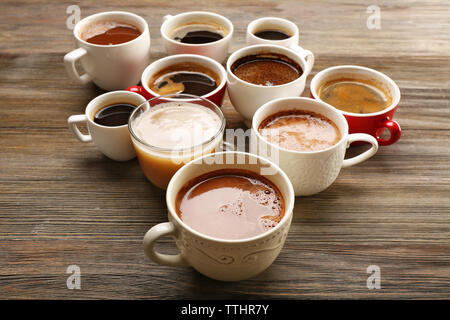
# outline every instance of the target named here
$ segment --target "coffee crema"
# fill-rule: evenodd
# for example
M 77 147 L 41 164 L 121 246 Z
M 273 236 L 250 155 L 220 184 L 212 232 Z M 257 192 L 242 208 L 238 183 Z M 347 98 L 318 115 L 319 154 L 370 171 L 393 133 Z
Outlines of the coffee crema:
M 98 124 L 105 126 L 119 126 L 127 124 L 130 116 L 133 111 L 137 106 L 131 104 L 125 103 L 116 103 L 101 108 L 96 112 L 93 118 L 93 121 Z
M 231 67 L 231 70 L 236 76 L 242 80 L 253 84 L 265 86 L 273 86 L 285 84 L 293 81 L 299 78 L 303 72 L 302 68 L 293 60 L 281 54 L 269 53 L 265 54 L 250 55 L 243 57 L 234 62 Z
M 140 36 L 141 32 L 138 28 L 132 25 L 124 23 L 120 23 L 112 21 L 98 21 L 100 22 L 95 22 L 87 26 L 83 31 L 81 35 L 82 39 L 89 43 L 100 45 L 114 45 L 123 43 L 128 42 Z
M 167 102 L 151 107 L 150 111 L 142 113 L 135 121 L 134 130 L 139 139 L 148 144 L 155 147 L 169 149 L 179 149 L 192 147 L 198 145 L 211 139 L 219 132 L 221 125 L 221 119 L 215 112 L 208 108 L 194 103 L 184 102 Z
M 148 85 L 151 90 L 160 95 L 180 93 L 190 94 L 200 96 L 205 95 L 215 90 L 220 85 L 220 77 L 212 70 L 199 64 L 188 62 L 183 62 L 172 65 L 157 72 L 150 78 Z
M 287 39 L 291 37 L 291 35 L 279 30 L 262 30 L 254 33 L 255 36 L 266 40 L 275 40 L 275 41 L 279 40 L 283 40 Z
M 233 240 L 250 238 L 266 232 L 276 226 L 284 216 L 285 206 L 283 197 L 277 187 L 267 179 L 260 175 L 250 171 L 238 169 L 223 169 L 202 175 L 186 183 L 179 191 L 176 201 L 176 212 L 183 222 L 195 230 L 205 235 L 216 238 Z
M 312 112 L 299 110 L 288 110 L 276 113 L 268 117 L 261 122 L 258 128 L 259 133 L 268 141 L 288 150 L 310 152 L 323 150 L 333 146 L 339 142 L 341 138 L 341 134 L 335 123 L 326 117 Z
M 320 99 L 340 110 L 348 112 L 365 114 L 368 113 L 373 113 L 384 110 L 392 104 L 392 97 L 379 85 L 375 81 L 355 79 L 353 78 L 341 78 L 326 82 L 319 89 L 319 95 Z

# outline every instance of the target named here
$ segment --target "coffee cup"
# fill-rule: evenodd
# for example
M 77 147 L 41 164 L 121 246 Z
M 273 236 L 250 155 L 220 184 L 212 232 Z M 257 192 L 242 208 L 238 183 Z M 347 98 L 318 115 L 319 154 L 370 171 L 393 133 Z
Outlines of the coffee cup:
M 169 55 L 180 54 L 196 54 L 212 58 L 220 63 L 224 62 L 228 54 L 228 51 L 234 29 L 233 25 L 230 20 L 221 15 L 210 12 L 195 11 L 182 13 L 174 16 L 170 15 L 163 16 L 163 22 L 160 29 L 165 49 Z M 195 38 L 191 37 L 190 41 L 185 37 L 191 28 L 193 32 L 206 31 L 211 33 L 210 35 L 219 34 L 218 39 L 199 36 Z M 180 36 L 185 35 L 183 39 L 175 40 L 175 33 L 181 32 Z M 180 42 L 185 40 L 188 42 Z
M 290 227 L 295 198 L 292 185 L 285 173 L 276 165 L 268 160 L 252 154 L 240 152 L 223 152 L 204 156 L 188 163 L 175 173 L 169 184 L 166 195 L 169 222 L 161 223 L 154 226 L 147 232 L 144 238 L 144 251 L 151 260 L 159 264 L 169 266 L 191 266 L 201 273 L 211 278 L 224 281 L 236 281 L 246 279 L 257 275 L 269 267 L 277 257 L 283 246 Z M 264 167 L 273 174 L 264 176 L 278 188 L 284 199 L 285 207 L 284 215 L 278 224 L 270 230 L 250 238 L 227 240 L 204 234 L 188 226 L 178 215 L 176 211 L 176 203 L 177 195 L 186 183 L 197 177 L 217 170 L 228 169 L 240 169 L 260 174 Z M 180 253 L 175 255 L 162 254 L 155 250 L 155 245 L 162 237 L 170 236 L 174 238 Z
M 64 64 L 69 77 L 79 84 L 85 84 L 93 82 L 99 87 L 105 90 L 123 90 L 130 86 L 138 83 L 141 74 L 150 61 L 150 36 L 148 24 L 142 17 L 132 13 L 120 11 L 112 11 L 94 14 L 83 19 L 76 24 L 73 32 L 77 48 L 64 56 Z M 125 23 L 134 26 L 141 34 L 133 40 L 117 44 L 105 45 L 101 45 L 87 42 L 82 35 L 85 29 L 96 23 L 101 23 L 105 21 L 110 21 L 118 23 Z M 77 61 L 80 61 L 85 73 L 80 75 L 76 67 Z
M 226 89 L 227 74 L 223 66 L 213 59 L 203 56 L 191 54 L 180 54 L 162 58 L 151 63 L 143 72 L 141 78 L 141 86 L 131 86 L 126 90 L 141 94 L 147 99 L 150 99 L 161 95 L 150 88 L 149 83 L 153 76 L 158 73 L 158 72 L 174 65 L 179 65 L 184 63 L 189 64 L 197 64 L 215 73 L 220 78 L 219 83 L 215 89 L 201 96 L 203 98 L 209 100 L 219 106 L 222 105 L 224 96 Z
M 68 124 L 69 128 L 80 141 L 86 143 L 92 141 L 103 154 L 113 160 L 120 161 L 127 161 L 132 159 L 137 156 L 132 144 L 128 130 L 128 123 L 118 126 L 106 126 L 94 122 L 95 115 L 103 108 L 115 104 L 121 104 L 126 103 L 135 107 L 147 104 L 145 99 L 138 94 L 126 91 L 113 91 L 101 95 L 90 101 L 85 110 L 85 114 L 73 115 L 68 118 Z M 89 134 L 85 134 L 81 133 L 78 127 L 79 123 L 86 124 Z
M 260 106 L 273 99 L 291 96 L 300 96 L 305 88 L 306 79 L 312 68 L 314 63 L 312 55 L 309 51 L 295 52 L 287 48 L 275 45 L 262 44 L 242 48 L 233 53 L 229 58 L 227 62 L 227 88 L 229 97 L 235 109 L 244 119 L 245 124 L 250 128 L 253 115 Z M 269 54 L 281 55 L 288 58 L 297 64 L 302 70 L 302 74 L 294 80 L 284 84 L 268 86 L 250 83 L 241 79 L 232 72 L 232 65 L 237 61 L 248 56 Z
M 308 50 L 304 49 L 298 45 L 299 39 L 299 30 L 296 24 L 289 20 L 276 17 L 264 17 L 251 21 L 247 27 L 246 40 L 247 45 L 268 44 L 283 46 L 304 54 L 308 53 L 306 60 L 311 59 L 313 60 L 308 62 L 312 65 L 314 64 L 314 55 Z
M 315 75 L 310 84 L 311 96 L 315 99 L 322 101 L 319 91 L 323 84 L 332 80 L 342 78 L 354 78 L 359 80 L 376 82 L 391 98 L 391 102 L 387 107 L 380 111 L 372 113 L 356 113 L 338 110 L 344 115 L 348 122 L 350 133 L 366 133 L 371 135 L 377 139 L 379 145 L 384 146 L 392 144 L 399 140 L 401 135 L 401 127 L 393 118 L 400 101 L 400 90 L 396 83 L 390 78 L 381 72 L 365 67 L 349 65 L 343 65 L 328 68 L 321 71 Z M 387 139 L 381 136 L 385 129 L 389 131 L 390 135 Z
M 349 134 L 347 120 L 337 109 L 323 102 L 309 98 L 297 97 L 288 97 L 273 100 L 261 106 L 254 115 L 252 125 L 252 134 L 256 137 L 254 149 L 257 154 L 266 157 L 279 165 L 292 182 L 296 196 L 308 196 L 321 192 L 330 186 L 336 179 L 341 169 L 349 167 L 365 161 L 376 153 L 378 148 L 377 140 L 370 135 L 362 133 Z M 296 110 L 317 114 L 326 118 L 336 125 L 341 137 L 337 143 L 323 150 L 311 151 L 297 151 L 285 148 L 264 138 L 259 131 L 261 123 L 266 119 L 280 112 Z M 354 157 L 344 160 L 345 153 L 350 144 L 356 141 L 371 143 L 371 148 Z

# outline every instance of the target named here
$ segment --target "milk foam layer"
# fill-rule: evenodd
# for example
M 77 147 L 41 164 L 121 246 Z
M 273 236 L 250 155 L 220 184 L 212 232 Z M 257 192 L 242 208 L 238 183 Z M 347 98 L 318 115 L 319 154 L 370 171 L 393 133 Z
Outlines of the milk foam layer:
M 210 140 L 219 132 L 221 125 L 221 119 L 215 112 L 208 108 L 194 103 L 184 102 L 167 102 L 150 108 L 138 117 L 133 125 L 133 129 L 138 138 L 147 144 L 155 147 L 171 149 L 179 149 L 192 147 L 201 144 Z

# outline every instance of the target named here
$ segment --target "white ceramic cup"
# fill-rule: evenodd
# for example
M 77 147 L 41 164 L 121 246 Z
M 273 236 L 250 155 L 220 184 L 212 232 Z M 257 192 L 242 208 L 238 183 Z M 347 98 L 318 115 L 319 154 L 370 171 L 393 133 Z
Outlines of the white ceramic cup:
M 256 135 L 257 148 L 253 148 L 258 154 L 271 160 L 279 165 L 282 170 L 286 173 L 293 184 L 296 196 L 308 196 L 321 192 L 330 186 L 336 179 L 341 169 L 355 165 L 366 160 L 372 156 L 377 152 L 378 146 L 377 140 L 370 135 L 361 133 L 351 134 L 348 133 L 348 125 L 344 116 L 336 109 L 330 105 L 310 98 L 296 97 L 282 98 L 276 99 L 265 104 L 258 109 L 253 118 L 252 127 L 252 134 Z M 268 117 L 279 112 L 289 110 L 299 110 L 312 112 L 324 116 L 334 122 L 340 131 L 341 137 L 338 143 L 324 150 L 310 152 L 289 150 L 267 141 L 258 131 L 260 123 Z M 346 150 L 353 141 L 360 141 L 369 143 L 372 145 L 370 149 L 354 157 L 344 160 Z
M 310 59 L 313 61 L 308 61 L 312 66 L 314 63 L 314 56 L 311 51 L 304 49 L 298 45 L 299 41 L 299 30 L 296 24 L 289 20 L 276 17 L 264 17 L 252 21 L 247 27 L 246 40 L 247 45 L 266 44 L 272 44 L 287 47 L 304 55 L 306 60 Z M 279 30 L 291 36 L 289 38 L 280 40 L 271 40 L 265 39 L 255 36 L 255 33 L 266 30 Z
M 135 93 L 127 91 L 113 91 L 101 95 L 90 101 L 85 110 L 84 114 L 70 116 L 68 119 L 69 128 L 81 142 L 93 142 L 103 154 L 113 160 L 120 161 L 127 161 L 133 159 L 136 155 L 128 130 L 128 123 L 120 126 L 105 126 L 98 124 L 93 121 L 95 114 L 102 108 L 115 103 L 128 103 L 137 107 L 143 104 L 148 104 L 143 96 Z M 81 133 L 78 127 L 78 123 L 85 123 L 89 131 L 88 135 Z
M 64 64 L 69 77 L 79 84 L 86 84 L 92 82 L 104 90 L 121 90 L 126 88 L 139 82 L 141 73 L 150 62 L 150 36 L 148 24 L 142 17 L 132 13 L 120 11 L 112 11 L 110 12 L 103 12 L 86 17 L 77 23 L 73 31 L 77 48 L 64 56 Z M 136 27 L 141 31 L 141 35 L 134 39 L 124 43 L 113 45 L 100 45 L 89 43 L 82 39 L 81 35 L 84 29 L 91 24 L 99 21 L 111 21 L 130 24 Z M 80 61 L 85 73 L 80 75 L 76 68 L 77 61 Z
M 196 54 L 206 56 L 212 58 L 220 63 L 224 62 L 227 56 L 234 29 L 233 25 L 230 20 L 221 15 L 211 12 L 193 11 L 179 14 L 174 16 L 170 15 L 163 16 L 163 22 L 160 29 L 165 49 L 169 55 L 178 54 Z M 213 42 L 201 44 L 196 44 L 182 43 L 173 39 L 172 38 L 172 34 L 178 28 L 192 23 L 199 24 L 211 24 L 216 25 L 222 30 L 225 35 L 222 39 Z
M 244 119 L 245 124 L 249 127 L 251 127 L 252 118 L 257 109 L 265 103 L 269 101 L 277 98 L 293 96 L 300 96 L 304 90 L 307 77 L 313 67 L 314 59 L 305 60 L 306 57 L 311 57 L 312 53 L 306 51 L 302 53 L 291 50 L 287 48 L 275 45 L 262 44 L 242 48 L 233 53 L 229 58 L 227 62 L 227 88 L 229 97 L 235 109 Z M 270 53 L 281 54 L 296 62 L 302 68 L 303 74 L 295 80 L 285 84 L 273 86 L 266 86 L 249 83 L 237 77 L 231 70 L 232 64 L 239 59 L 251 55 L 265 54 L 263 53 Z
M 283 246 L 290 227 L 295 199 L 292 185 L 285 173 L 277 166 L 268 160 L 252 154 L 240 152 L 222 152 L 204 156 L 188 163 L 176 172 L 169 184 L 166 195 L 169 222 L 161 223 L 154 226 L 147 232 L 144 238 L 144 251 L 149 258 L 159 264 L 169 266 L 191 266 L 201 273 L 214 279 L 225 281 L 236 281 L 253 277 L 268 268 L 277 257 Z M 264 167 L 274 174 L 264 176 L 277 186 L 284 198 L 285 204 L 285 213 L 279 224 L 272 229 L 255 237 L 236 240 L 224 240 L 202 234 L 186 225 L 176 213 L 175 204 L 178 193 L 185 184 L 192 179 L 207 173 L 222 169 L 244 169 L 260 174 Z M 180 253 L 175 255 L 162 254 L 156 251 L 154 246 L 158 240 L 169 235 L 174 238 Z

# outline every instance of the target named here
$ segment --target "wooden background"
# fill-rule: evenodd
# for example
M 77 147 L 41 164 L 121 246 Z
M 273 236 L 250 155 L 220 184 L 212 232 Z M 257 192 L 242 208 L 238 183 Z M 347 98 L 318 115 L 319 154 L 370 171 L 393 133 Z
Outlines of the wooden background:
M 48 1 L 4 0 L 0 7 L 0 298 L 50 299 L 113 298 L 129 299 L 238 298 L 330 298 L 334 299 L 347 298 L 450 298 L 450 107 L 450 26 L 448 1 L 344 1 L 340 4 L 330 1 L 166 1 Z M 264 16 L 277 16 L 293 20 L 300 27 L 300 44 L 316 54 L 316 63 L 308 80 L 323 68 L 341 64 L 355 64 L 371 67 L 387 74 L 397 82 L 402 92 L 402 99 L 396 117 L 403 129 L 402 139 L 392 146 L 384 147 L 369 161 L 342 171 L 336 182 L 326 191 L 311 197 L 297 198 L 293 223 L 284 248 L 274 264 L 262 274 L 252 279 L 236 283 L 222 283 L 206 278 L 190 268 L 175 268 L 156 265 L 144 256 L 141 238 L 151 226 L 167 220 L 164 192 L 152 186 L 144 177 L 136 160 L 121 164 L 107 159 L 91 144 L 82 144 L 69 132 L 66 121 L 69 115 L 83 113 L 87 103 L 103 91 L 93 86 L 81 87 L 68 80 L 62 61 L 64 54 L 75 48 L 72 33 L 66 27 L 66 8 L 74 3 L 81 7 L 81 17 L 106 10 L 125 10 L 139 14 L 149 22 L 152 40 L 152 61 L 164 56 L 159 30 L 163 15 L 192 10 L 210 10 L 229 17 L 236 29 L 232 51 L 244 46 L 246 25 L 253 19 Z M 81 290 L 69 290 L 66 285 L 68 265 L 78 265 L 81 269 Z M 368 290 L 366 268 L 377 264 L 381 270 L 381 290 Z M 369 30 L 366 24 L 370 4 L 381 8 L 381 30 Z M 242 127 L 241 119 L 227 99 L 223 107 L 230 127 Z M 160 251 L 176 252 L 173 241 L 166 239 L 157 245 Z

